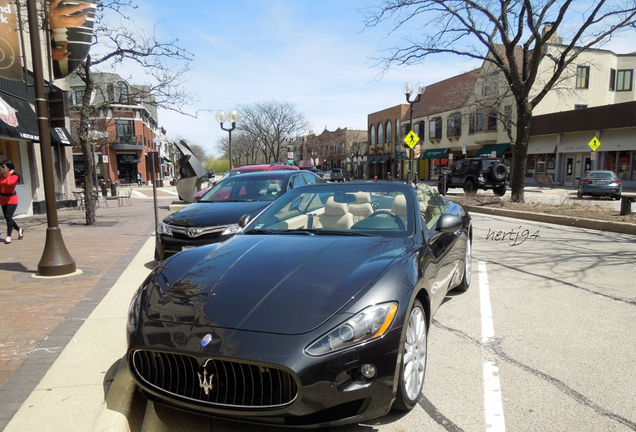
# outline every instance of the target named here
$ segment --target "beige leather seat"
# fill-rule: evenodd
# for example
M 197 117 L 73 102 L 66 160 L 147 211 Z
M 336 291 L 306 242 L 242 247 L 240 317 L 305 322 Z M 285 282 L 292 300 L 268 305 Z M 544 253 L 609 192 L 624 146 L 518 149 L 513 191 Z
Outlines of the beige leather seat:
M 350 229 L 354 222 L 352 214 L 348 212 L 348 206 L 344 203 L 338 203 L 333 200 L 333 197 L 330 197 L 325 206 L 325 212 L 318 217 L 318 222 L 315 227 L 329 228 Z
M 353 216 L 355 223 L 369 216 L 374 212 L 373 208 L 371 204 L 371 196 L 369 192 L 355 192 L 356 197 L 356 201 L 352 203 L 348 204 L 348 210 Z
M 407 226 L 407 219 L 408 221 L 406 200 L 404 195 L 397 195 L 394 200 L 391 211 L 400 217 L 406 228 Z

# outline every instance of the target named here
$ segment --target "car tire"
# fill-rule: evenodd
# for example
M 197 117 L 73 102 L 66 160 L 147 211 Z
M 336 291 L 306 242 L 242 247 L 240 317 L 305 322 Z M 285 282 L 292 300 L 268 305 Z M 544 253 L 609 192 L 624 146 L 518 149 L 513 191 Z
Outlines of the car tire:
M 414 408 L 423 389 L 427 357 L 427 318 L 423 306 L 419 300 L 416 299 L 408 315 L 408 320 L 404 326 L 404 332 L 403 351 L 400 357 L 399 380 L 396 398 L 392 408 L 401 411 L 408 411 Z
M 456 288 L 457 291 L 465 292 L 469 289 L 471 281 L 472 275 L 472 241 L 469 236 L 467 241 L 466 248 L 464 269 L 464 273 L 462 279 L 460 283 Z
M 497 186 L 493 188 L 493 191 L 495 195 L 501 197 L 505 195 L 506 191 L 506 186 L 504 185 L 500 185 L 502 186 Z
M 494 164 L 491 168 L 491 173 L 493 178 L 499 181 L 504 180 L 507 174 L 507 169 L 506 165 L 502 163 Z
M 621 198 L 621 194 L 616 194 L 618 195 L 614 195 L 613 198 L 616 200 L 620 200 Z
M 476 189 L 475 184 L 472 180 L 467 180 L 464 185 L 463 189 L 466 194 L 472 194 L 476 193 Z

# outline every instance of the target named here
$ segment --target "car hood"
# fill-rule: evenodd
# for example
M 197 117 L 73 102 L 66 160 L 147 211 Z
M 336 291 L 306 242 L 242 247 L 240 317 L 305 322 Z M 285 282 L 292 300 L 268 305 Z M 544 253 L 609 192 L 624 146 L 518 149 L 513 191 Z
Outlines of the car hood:
M 286 334 L 301 334 L 315 329 L 336 313 L 381 273 L 393 261 L 407 252 L 406 240 L 365 237 L 338 237 L 316 236 L 301 238 L 295 235 L 264 236 L 260 235 L 240 235 L 216 246 L 203 246 L 177 255 L 165 262 L 163 268 L 154 278 L 150 291 L 147 311 L 149 319 L 242 330 Z
M 246 214 L 253 216 L 257 215 L 260 211 L 269 205 L 273 201 L 254 201 L 252 202 L 215 202 L 193 203 L 166 217 L 163 221 L 168 224 L 186 227 L 196 227 L 220 225 L 238 223 L 240 217 Z

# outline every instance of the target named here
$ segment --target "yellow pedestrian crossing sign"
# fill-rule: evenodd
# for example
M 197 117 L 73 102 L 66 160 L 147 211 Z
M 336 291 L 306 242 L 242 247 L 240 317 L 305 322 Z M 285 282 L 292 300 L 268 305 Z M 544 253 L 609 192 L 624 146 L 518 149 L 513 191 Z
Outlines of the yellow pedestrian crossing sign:
M 411 148 L 412 149 L 419 141 L 420 140 L 418 136 L 412 131 L 410 131 L 404 139 L 405 144 Z
M 600 139 L 599 141 L 598 138 L 594 137 L 588 144 L 592 151 L 596 151 L 601 145 Z

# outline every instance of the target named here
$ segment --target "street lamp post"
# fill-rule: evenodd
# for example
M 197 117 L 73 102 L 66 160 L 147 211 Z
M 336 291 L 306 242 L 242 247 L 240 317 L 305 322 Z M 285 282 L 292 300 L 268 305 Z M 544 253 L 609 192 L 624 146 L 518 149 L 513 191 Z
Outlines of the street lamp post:
M 403 89 L 407 102 L 410 106 L 410 115 L 409 126 L 412 132 L 414 130 L 412 120 L 413 122 L 413 105 L 419 102 L 423 93 L 424 93 L 425 89 L 424 85 L 420 82 L 417 86 L 417 94 L 416 98 L 411 102 L 410 98 L 413 92 L 412 84 L 408 82 L 404 85 Z M 410 166 L 408 182 L 412 183 L 415 178 L 414 160 L 414 148 L 412 148 L 410 154 Z
M 226 115 L 225 111 L 221 110 L 217 111 L 215 118 L 220 124 L 221 129 L 229 132 L 229 140 L 228 147 L 230 170 L 232 169 L 233 165 L 232 159 L 231 140 L 232 131 L 236 128 L 236 123 L 240 120 L 240 115 L 236 109 L 231 109 L 227 115 Z M 223 127 L 223 125 L 226 119 L 230 122 L 231 128 L 228 129 Z

